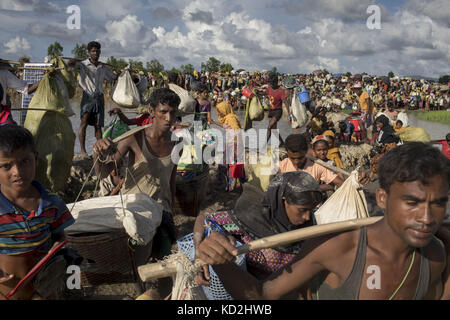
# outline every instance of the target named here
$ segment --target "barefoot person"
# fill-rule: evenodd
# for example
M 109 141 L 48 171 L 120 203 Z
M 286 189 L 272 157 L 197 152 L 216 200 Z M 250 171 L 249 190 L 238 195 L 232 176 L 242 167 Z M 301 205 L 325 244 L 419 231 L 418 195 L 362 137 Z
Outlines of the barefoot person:
M 86 134 L 86 130 L 88 125 L 94 126 L 96 139 L 98 140 L 102 138 L 102 128 L 104 125 L 104 81 L 114 81 L 118 77 L 109 68 L 99 61 L 101 50 L 101 44 L 95 41 L 91 41 L 87 46 L 89 58 L 81 62 L 69 61 L 68 65 L 77 67 L 80 71 L 79 85 L 83 90 L 83 94 L 80 106 L 80 115 L 81 121 L 78 133 L 78 137 L 80 142 L 81 154 L 82 158 L 88 158 L 85 146 Z
M 176 93 L 165 87 L 154 91 L 150 98 L 150 108 L 154 121 L 152 125 L 119 142 L 115 154 L 112 140 L 108 138 L 97 141 L 94 145 L 94 160 L 100 158 L 95 167 L 96 173 L 102 179 L 106 177 L 114 170 L 116 161 L 118 167 L 122 167 L 122 157 L 128 156 L 128 170 L 126 174 L 122 192 L 128 194 L 144 192 L 163 205 L 163 221 L 153 241 L 153 253 L 158 256 L 163 256 L 170 253 L 171 245 L 175 238 L 172 211 L 173 199 L 175 192 L 176 165 L 172 162 L 171 154 L 176 142 L 171 140 L 172 133 L 170 128 L 173 126 L 180 99 Z
M 264 92 L 269 98 L 270 104 L 268 117 L 269 121 L 267 137 L 267 142 L 270 138 L 272 129 L 277 129 L 277 122 L 281 119 L 283 111 L 282 106 L 283 101 L 287 98 L 286 94 L 283 88 L 279 87 L 278 81 L 278 77 L 277 73 L 273 72 L 269 74 L 268 82 L 269 86 Z M 283 143 L 281 136 L 279 138 L 282 146 Z
M 236 299 L 277 299 L 306 284 L 309 288 L 308 298 L 320 299 L 363 300 L 395 299 L 399 300 L 422 299 L 450 299 L 449 263 L 450 251 L 450 234 L 448 225 L 443 225 L 448 199 L 450 175 L 450 161 L 432 146 L 418 142 L 411 142 L 395 148 L 380 161 L 380 188 L 376 191 L 377 205 L 386 211 L 384 218 L 378 222 L 365 228 L 319 237 L 306 241 L 300 253 L 290 265 L 275 273 L 266 282 L 260 282 L 249 274 L 242 271 L 230 261 L 234 261 L 237 252 L 232 241 L 220 234 L 214 232 L 199 244 L 196 252 L 197 256 L 205 262 L 214 266 L 214 270 L 219 276 L 225 288 Z M 372 286 L 371 276 L 378 277 L 379 285 Z

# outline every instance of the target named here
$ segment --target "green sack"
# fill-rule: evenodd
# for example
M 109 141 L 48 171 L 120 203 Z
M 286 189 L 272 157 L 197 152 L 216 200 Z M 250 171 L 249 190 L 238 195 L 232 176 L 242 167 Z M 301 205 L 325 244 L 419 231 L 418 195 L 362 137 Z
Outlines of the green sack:
M 249 109 L 249 116 L 252 121 L 262 121 L 264 118 L 264 109 L 261 104 L 259 98 L 256 96 L 255 96 L 251 98 Z
M 403 129 L 402 129 L 396 133 L 403 142 L 430 142 L 431 140 L 429 135 L 423 128 L 413 127 L 408 127 Z
M 51 62 L 56 68 L 64 68 L 60 70 L 59 70 L 62 76 L 67 87 L 68 93 L 69 98 L 71 98 L 75 95 L 77 84 L 77 79 L 76 75 L 74 71 L 69 71 L 66 63 L 60 56 L 56 56 Z
M 184 145 L 182 155 L 180 159 L 179 160 L 177 167 L 177 172 L 202 172 L 203 168 L 203 163 L 197 164 L 196 162 L 198 158 L 195 147 L 194 145 Z
M 56 77 L 45 74 L 30 104 L 30 108 L 45 109 L 51 111 L 29 110 L 27 113 L 24 125 L 32 134 L 35 140 L 36 149 L 38 153 L 38 162 L 36 172 L 36 179 L 46 188 L 54 192 L 64 191 L 67 180 L 70 174 L 74 152 L 75 139 L 75 135 L 70 121 L 65 113 L 64 98 L 59 89 Z
M 130 130 L 129 126 L 121 120 L 119 119 L 117 115 L 116 116 L 107 127 L 106 127 L 102 137 L 103 139 L 108 138 L 114 139 L 120 136 L 126 132 Z

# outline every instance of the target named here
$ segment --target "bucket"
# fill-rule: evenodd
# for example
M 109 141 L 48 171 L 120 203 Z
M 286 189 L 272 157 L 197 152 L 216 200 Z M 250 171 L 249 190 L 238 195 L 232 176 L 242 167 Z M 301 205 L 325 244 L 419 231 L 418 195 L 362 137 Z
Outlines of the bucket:
M 297 94 L 301 103 L 305 103 L 309 101 L 310 101 L 309 95 L 307 91 L 302 91 L 304 92 L 300 92 Z

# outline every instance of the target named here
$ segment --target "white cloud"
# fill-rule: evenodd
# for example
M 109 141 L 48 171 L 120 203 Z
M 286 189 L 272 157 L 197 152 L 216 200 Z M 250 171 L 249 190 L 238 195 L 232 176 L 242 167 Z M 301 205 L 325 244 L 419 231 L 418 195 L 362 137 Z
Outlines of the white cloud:
M 27 53 L 31 51 L 31 46 L 27 39 L 18 37 L 16 37 L 11 39 L 3 44 L 4 52 L 8 54 L 18 54 Z

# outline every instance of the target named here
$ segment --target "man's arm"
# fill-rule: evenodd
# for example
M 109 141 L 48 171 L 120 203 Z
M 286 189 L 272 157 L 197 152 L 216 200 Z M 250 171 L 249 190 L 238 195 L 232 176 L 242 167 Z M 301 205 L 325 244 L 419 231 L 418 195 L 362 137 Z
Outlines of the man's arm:
M 443 290 L 442 294 L 440 298 L 442 300 L 450 300 L 450 243 L 450 228 L 449 223 L 444 223 L 440 228 L 436 234 L 436 237 L 440 239 L 444 245 L 446 254 L 446 263 L 445 268 L 442 274 L 442 282 Z
M 109 138 L 98 140 L 94 145 L 94 158 L 95 166 L 94 168 L 97 176 L 101 179 L 108 177 L 108 176 L 115 167 L 115 161 L 117 162 L 119 167 L 122 165 L 122 156 L 124 156 L 131 150 L 130 145 L 134 136 L 131 136 L 119 142 L 117 146 L 117 150 L 114 154 L 114 145 L 113 141 Z M 100 158 L 98 162 L 96 158 Z
M 122 122 L 126 123 L 128 125 L 137 125 L 137 123 L 136 119 L 130 119 L 124 115 L 120 108 L 115 108 L 109 111 L 109 113 L 110 115 L 115 114 L 117 114 Z

